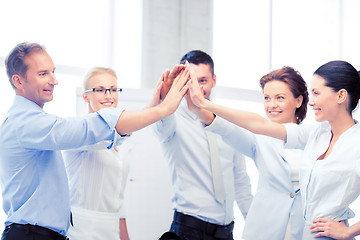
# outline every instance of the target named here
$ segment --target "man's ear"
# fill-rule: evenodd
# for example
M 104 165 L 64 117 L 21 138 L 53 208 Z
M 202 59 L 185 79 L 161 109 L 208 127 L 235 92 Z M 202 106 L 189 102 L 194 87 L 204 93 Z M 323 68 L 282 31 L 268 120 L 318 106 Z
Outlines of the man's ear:
M 213 80 L 213 87 L 217 86 L 216 85 L 216 75 L 214 73 L 213 77 L 212 82 Z
M 12 81 L 16 88 L 17 89 L 23 89 L 23 85 L 24 79 L 23 77 L 17 74 L 14 74 L 12 77 Z

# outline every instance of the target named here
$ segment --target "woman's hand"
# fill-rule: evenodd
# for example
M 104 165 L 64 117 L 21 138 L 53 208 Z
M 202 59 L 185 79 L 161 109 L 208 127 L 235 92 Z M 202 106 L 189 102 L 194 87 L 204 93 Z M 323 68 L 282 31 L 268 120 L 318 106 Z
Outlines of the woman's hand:
M 313 221 L 313 223 L 310 227 L 311 232 L 318 232 L 313 236 L 316 237 L 327 236 L 336 239 L 345 240 L 351 238 L 350 233 L 349 227 L 347 227 L 343 221 L 338 222 L 330 219 L 324 218 L 318 218 Z
M 204 98 L 204 94 L 203 91 L 202 86 L 199 85 L 196 74 L 195 73 L 193 68 L 187 63 L 186 65 L 185 65 L 189 72 L 190 76 L 190 80 L 189 91 L 191 102 L 196 106 L 200 108 L 204 108 L 206 103 L 208 100 Z
M 163 100 L 164 100 L 168 93 L 175 79 L 185 68 L 185 66 L 183 65 L 176 65 L 171 71 L 167 70 L 162 74 L 161 81 L 163 82 L 162 86 L 163 85 L 160 92 L 160 99 Z

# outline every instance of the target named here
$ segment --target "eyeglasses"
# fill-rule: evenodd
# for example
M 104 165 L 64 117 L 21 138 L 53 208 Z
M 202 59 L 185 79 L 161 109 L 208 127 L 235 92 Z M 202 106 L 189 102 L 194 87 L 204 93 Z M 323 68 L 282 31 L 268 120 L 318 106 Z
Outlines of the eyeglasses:
M 101 88 L 92 88 L 88 90 L 83 91 L 86 93 L 89 92 L 94 92 L 96 94 L 106 94 L 108 90 L 110 94 L 115 93 L 113 94 L 117 93 L 122 92 L 122 88 L 113 88 L 109 89 Z

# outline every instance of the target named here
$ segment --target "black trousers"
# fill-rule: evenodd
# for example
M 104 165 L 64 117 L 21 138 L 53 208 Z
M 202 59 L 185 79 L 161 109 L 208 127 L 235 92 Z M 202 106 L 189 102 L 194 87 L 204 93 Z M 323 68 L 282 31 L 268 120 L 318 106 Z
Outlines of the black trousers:
M 229 225 L 223 226 L 205 222 L 201 220 L 191 216 L 183 214 L 179 212 L 175 211 L 173 221 L 171 226 L 170 231 L 176 233 L 181 239 L 186 240 L 233 240 L 233 233 L 234 222 L 230 223 Z
M 25 225 L 21 224 L 12 224 L 9 226 L 7 226 L 3 232 L 1 240 L 67 240 L 68 238 L 56 232 L 46 228 L 40 226 L 36 226 L 28 224 Z

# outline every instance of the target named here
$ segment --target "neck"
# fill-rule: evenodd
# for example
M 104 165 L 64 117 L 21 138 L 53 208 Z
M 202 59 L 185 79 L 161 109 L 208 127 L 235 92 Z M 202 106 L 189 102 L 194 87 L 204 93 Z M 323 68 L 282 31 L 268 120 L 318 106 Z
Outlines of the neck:
M 329 121 L 329 122 L 331 126 L 331 130 L 334 138 L 337 138 L 343 133 L 350 128 L 355 125 L 355 123 L 352 117 L 349 113 L 342 115 L 342 117 L 339 117 L 332 121 Z

